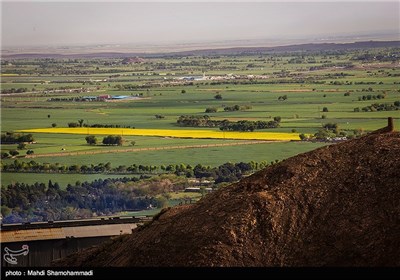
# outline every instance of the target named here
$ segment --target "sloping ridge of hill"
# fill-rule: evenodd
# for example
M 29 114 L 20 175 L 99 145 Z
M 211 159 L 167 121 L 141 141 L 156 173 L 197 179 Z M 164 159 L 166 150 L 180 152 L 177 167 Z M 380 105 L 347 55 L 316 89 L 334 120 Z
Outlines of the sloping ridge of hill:
M 208 195 L 196 204 L 171 208 L 161 212 L 150 224 L 140 227 L 130 235 L 122 236 L 106 244 L 100 245 L 52 263 L 57 266 L 111 266 L 115 267 L 146 266 L 293 266 L 400 266 L 400 133 L 382 129 L 364 137 L 324 147 L 292 157 L 258 172 L 236 183 Z

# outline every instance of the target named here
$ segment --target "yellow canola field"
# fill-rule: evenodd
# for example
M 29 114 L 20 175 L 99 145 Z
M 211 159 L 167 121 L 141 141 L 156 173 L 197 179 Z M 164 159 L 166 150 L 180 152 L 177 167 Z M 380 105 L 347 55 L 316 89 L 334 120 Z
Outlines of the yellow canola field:
M 300 140 L 299 135 L 295 133 L 285 133 L 263 132 L 227 132 L 212 130 L 179 130 L 157 129 L 139 129 L 117 128 L 86 128 L 45 128 L 21 130 L 17 132 L 34 133 L 45 133 L 68 134 L 99 135 L 110 135 L 133 136 L 150 136 L 165 137 L 184 138 L 207 139 L 227 139 L 250 140 L 282 141 Z

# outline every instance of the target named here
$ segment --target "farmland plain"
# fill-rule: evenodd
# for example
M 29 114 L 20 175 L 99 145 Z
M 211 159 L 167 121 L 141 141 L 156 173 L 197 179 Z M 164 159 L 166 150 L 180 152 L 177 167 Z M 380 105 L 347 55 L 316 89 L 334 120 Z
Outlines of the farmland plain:
M 299 134 L 315 134 L 325 123 L 336 123 L 344 133 L 351 135 L 354 130 L 368 132 L 384 126 L 388 116 L 399 118 L 400 111 L 362 110 L 374 103 L 392 104 L 400 99 L 398 79 L 400 75 L 398 48 L 376 49 L 368 50 L 352 50 L 337 52 L 270 53 L 250 55 L 159 57 L 148 57 L 143 62 L 125 64 L 119 58 L 77 59 L 3 59 L 1 73 L 1 133 L 22 131 L 33 134 L 36 143 L 30 143 L 14 157 L 4 157 L 1 162 L 28 161 L 33 160 L 24 156 L 28 149 L 38 156 L 34 160 L 41 163 L 78 164 L 90 164 L 109 163 L 113 166 L 137 164 L 150 165 L 184 164 L 217 166 L 226 162 L 276 161 L 331 143 L 297 141 L 256 143 L 252 145 L 243 145 L 249 139 L 260 139 L 254 136 L 260 133 L 282 133 L 293 136 L 285 140 L 299 140 Z M 218 127 L 182 127 L 177 124 L 177 120 L 181 115 L 207 116 L 214 120 L 243 121 L 270 121 L 280 116 L 279 127 L 246 132 L 221 132 Z M 88 126 L 96 124 L 119 126 L 108 134 L 123 136 L 122 146 L 101 145 L 101 139 L 109 132 L 93 127 L 68 128 L 68 124 L 79 121 Z M 3 173 L 2 185 L 17 181 L 30 183 L 36 180 L 46 182 L 44 174 L 27 173 L 21 174 Z M 70 98 L 97 97 L 102 95 L 138 97 L 120 101 L 72 101 Z M 76 174 L 52 174 L 54 181 L 58 180 L 63 184 L 76 182 Z M 91 180 L 112 174 L 80 174 L 79 180 Z M 88 134 L 98 137 L 98 145 L 88 145 L 84 139 Z M 6 153 L 17 149 L 17 144 L 1 144 L 1 150 Z M 245 106 L 244 110 L 230 111 L 225 109 L 236 105 Z M 143 134 L 148 130 L 159 131 L 169 131 L 169 134 Z M 204 132 L 223 136 L 215 137 L 200 137 Z M 134 128 L 135 135 L 128 135 L 126 127 Z M 229 137 L 233 135 L 253 135 L 249 138 Z M 55 132 L 79 130 L 81 134 Z M 215 108 L 216 112 L 205 113 L 207 108 Z M 175 136 L 191 134 L 190 139 Z M 364 59 L 367 52 L 376 56 Z M 50 156 L 55 153 L 65 153 L 65 156 Z M 11 89 L 25 89 L 17 94 Z M 167 149 L 182 145 L 182 149 Z M 129 148 L 131 152 L 117 152 Z M 376 60 L 380 55 L 387 59 Z M 165 146 L 165 150 L 154 149 Z M 79 152 L 75 156 L 69 152 Z

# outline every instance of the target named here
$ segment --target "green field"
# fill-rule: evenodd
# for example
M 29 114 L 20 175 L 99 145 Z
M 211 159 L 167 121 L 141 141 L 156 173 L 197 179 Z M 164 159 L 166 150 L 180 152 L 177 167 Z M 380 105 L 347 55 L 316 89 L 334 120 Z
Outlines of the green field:
M 125 126 L 146 129 L 169 129 L 178 130 L 207 128 L 179 127 L 176 122 L 180 115 L 205 115 L 206 108 L 217 108 L 217 113 L 207 113 L 212 119 L 235 121 L 271 121 L 275 117 L 281 117 L 280 127 L 259 131 L 315 134 L 325 123 L 336 123 L 343 132 L 351 134 L 355 130 L 368 132 L 385 126 L 387 117 L 396 117 L 395 123 L 399 127 L 400 111 L 373 111 L 363 112 L 363 108 L 375 103 L 392 104 L 400 99 L 398 56 L 394 61 L 362 61 L 355 58 L 366 50 L 337 53 L 272 54 L 198 57 L 167 57 L 147 58 L 144 63 L 123 65 L 119 62 L 110 63 L 111 59 L 58 59 L 51 63 L 40 59 L 13 60 L 2 64 L 1 75 L 1 92 L 13 89 L 26 88 L 26 93 L 1 94 L 1 133 L 38 128 L 67 127 L 68 123 L 80 120 L 86 125 L 99 124 Z M 184 164 L 217 166 L 226 162 L 276 161 L 319 147 L 327 143 L 288 142 L 206 148 L 174 149 L 117 153 L 118 150 L 129 148 L 147 148 L 235 143 L 243 140 L 207 139 L 185 139 L 138 136 L 123 136 L 124 142 L 122 146 L 87 145 L 85 135 L 33 133 L 36 143 L 27 144 L 24 150 L 19 150 L 18 161 L 32 161 L 24 157 L 27 150 L 33 150 L 36 156 L 64 152 L 104 152 L 95 154 L 38 157 L 33 160 L 43 163 L 75 164 L 86 165 L 110 162 L 112 166 L 137 164 L 152 165 Z M 108 174 L 87 175 L 79 174 L 49 174 L 3 173 L 1 180 L 3 186 L 17 181 L 28 183 L 54 181 L 65 184 L 115 176 Z M 117 102 L 87 102 L 60 100 L 64 98 L 106 95 L 140 96 L 140 99 Z M 368 50 L 374 54 L 398 54 L 398 48 Z M 205 70 L 206 80 L 184 81 L 176 78 L 187 76 L 202 76 Z M 249 106 L 245 111 L 225 111 L 224 108 L 235 105 Z M 1 144 L 2 153 L 17 149 L 17 144 Z M 4 163 L 12 162 L 17 158 L 3 158 Z M 221 94 L 222 100 L 215 99 L 215 94 Z M 229 79 L 233 75 L 242 75 L 236 79 Z M 251 78 L 246 75 L 264 75 Z M 360 108 L 360 112 L 355 112 L 353 108 Z M 75 69 L 86 73 L 80 75 Z M 100 143 L 103 136 L 97 135 Z M 60 101 L 47 101 L 52 98 Z M 286 100 L 279 100 L 284 95 Z
M 131 153 L 99 154 L 92 156 L 76 156 L 45 158 L 35 158 L 35 162 L 48 163 L 61 163 L 71 165 L 78 163 L 81 165 L 86 165 L 110 162 L 112 166 L 137 164 L 148 165 L 189 164 L 193 166 L 199 163 L 204 165 L 217 166 L 227 162 L 247 162 L 254 161 L 258 162 L 265 161 L 269 162 L 282 159 L 323 146 L 323 143 L 302 143 L 291 142 L 287 143 L 271 143 L 241 146 L 222 147 L 199 149 L 190 149 L 159 151 L 154 151 Z M 132 175 L 89 174 L 91 175 L 77 174 L 48 174 L 26 173 L 2 173 L 1 180 L 3 184 L 8 184 L 15 182 L 33 183 L 37 181 L 44 182 L 51 180 L 54 182 L 58 182 L 63 186 L 69 183 L 74 184 L 78 179 L 80 182 L 93 180 L 99 178 L 116 177 L 118 178 Z M 29 161 L 32 159 L 20 159 L 24 161 Z

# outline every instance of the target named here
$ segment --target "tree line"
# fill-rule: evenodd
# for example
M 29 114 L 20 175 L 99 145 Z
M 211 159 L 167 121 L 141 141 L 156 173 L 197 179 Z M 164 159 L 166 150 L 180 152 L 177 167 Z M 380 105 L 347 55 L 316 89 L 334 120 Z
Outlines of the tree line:
M 273 121 L 252 121 L 242 120 L 237 122 L 233 122 L 228 120 L 213 120 L 207 115 L 200 116 L 190 115 L 183 115 L 178 118 L 177 123 L 179 126 L 190 127 L 219 127 L 223 131 L 253 131 L 257 129 L 275 128 L 279 127 L 281 118 L 276 116 Z
M 252 132 L 255 130 L 271 128 L 275 128 L 279 127 L 279 122 L 275 121 L 252 121 L 244 120 L 236 122 L 231 122 L 226 120 L 222 122 L 220 126 L 220 130 L 225 131 L 239 131 L 248 132 L 246 131 Z
M 376 103 L 369 105 L 371 106 L 367 106 L 360 108 L 358 107 L 354 108 L 354 112 L 366 112 L 385 111 L 393 111 L 400 110 L 400 101 L 395 101 L 395 102 L 391 104 L 389 103 Z
M 350 139 L 361 136 L 363 134 L 363 130 L 361 129 L 355 129 L 351 131 L 352 133 L 351 132 L 342 130 L 337 123 L 327 123 L 322 125 L 322 129 L 321 127 L 315 134 L 311 135 L 300 134 L 299 136 L 302 141 L 338 141 Z
M 113 167 L 110 162 L 97 164 L 85 165 L 74 164 L 69 166 L 64 164 L 54 163 L 40 163 L 33 160 L 28 162 L 24 161 L 15 160 L 10 163 L 2 162 L 1 169 L 2 172 L 38 173 L 50 173 L 73 174 L 160 174 L 174 174 L 178 176 L 183 176 L 187 178 L 209 178 L 215 180 L 216 183 L 223 182 L 232 182 L 238 180 L 245 174 L 253 172 L 263 168 L 269 164 L 265 161 L 259 162 L 252 161 L 247 163 L 242 162 L 238 163 L 226 163 L 217 167 L 213 167 L 199 164 L 195 166 L 188 164 L 174 164 L 155 166 L 157 165 L 149 165 L 133 164 L 128 166 L 124 165 Z M 271 161 L 271 165 L 277 161 Z
M 22 183 L 17 183 L 1 188 L 1 211 L 3 218 L 2 223 L 15 223 L 29 221 L 42 221 L 87 218 L 93 216 L 93 214 L 100 215 L 111 214 L 117 212 L 129 210 L 134 211 L 147 209 L 151 205 L 157 207 L 159 206 L 159 201 L 153 197 L 145 195 L 138 189 L 133 188 L 126 184 L 130 181 L 138 181 L 138 178 L 123 178 L 121 179 L 108 179 L 104 180 L 100 179 L 92 182 L 86 182 L 82 183 L 78 182 L 74 185 L 68 184 L 65 190 L 61 189 L 59 185 L 50 181 L 47 186 L 43 183 L 26 184 Z
M 183 190 L 188 184 L 187 178 L 193 178 L 213 180 L 215 184 L 226 182 L 235 182 L 257 170 L 264 168 L 268 165 L 265 161 L 258 163 L 253 161 L 248 163 L 226 163 L 216 167 L 212 167 L 199 164 L 195 166 L 180 164 L 156 167 L 152 166 L 134 165 L 127 167 L 120 166 L 113 169 L 110 163 L 96 165 L 91 167 L 99 172 L 103 170 L 116 171 L 120 170 L 149 172 L 159 168 L 167 173 L 152 177 L 142 174 L 140 178 L 99 179 L 92 182 L 76 182 L 75 185 L 68 184 L 64 190 L 58 183 L 49 182 L 48 184 L 37 182 L 33 184 L 15 183 L 1 187 L 1 211 L 4 223 L 15 223 L 27 221 L 38 221 L 86 218 L 96 215 L 105 215 L 127 210 L 134 211 L 146 209 L 151 206 L 162 207 L 165 203 L 165 197 L 155 197 L 159 194 L 165 194 L 169 192 Z M 27 163 L 15 161 L 13 164 L 1 166 L 11 170 L 18 170 L 36 167 L 42 171 L 49 170 L 46 168 L 62 167 L 58 164 L 42 164 L 33 162 Z M 67 169 L 72 172 L 90 172 L 83 166 L 77 170 L 75 165 Z
M 135 127 L 128 125 L 109 124 L 97 124 L 99 123 L 94 124 L 90 124 L 84 123 L 84 119 L 80 119 L 76 122 L 70 122 L 67 124 L 69 128 L 70 127 L 74 128 L 75 127 L 80 127 L 99 128 L 132 128 L 134 129 Z
M 1 94 L 5 94 L 18 93 L 23 93 L 28 91 L 28 89 L 26 88 L 12 88 L 8 89 L 3 89 L 1 90 Z
M 35 141 L 32 134 L 21 134 L 9 132 L 5 132 L 7 133 L 1 134 L 1 143 L 4 144 L 11 144 L 26 143 L 30 143 Z

